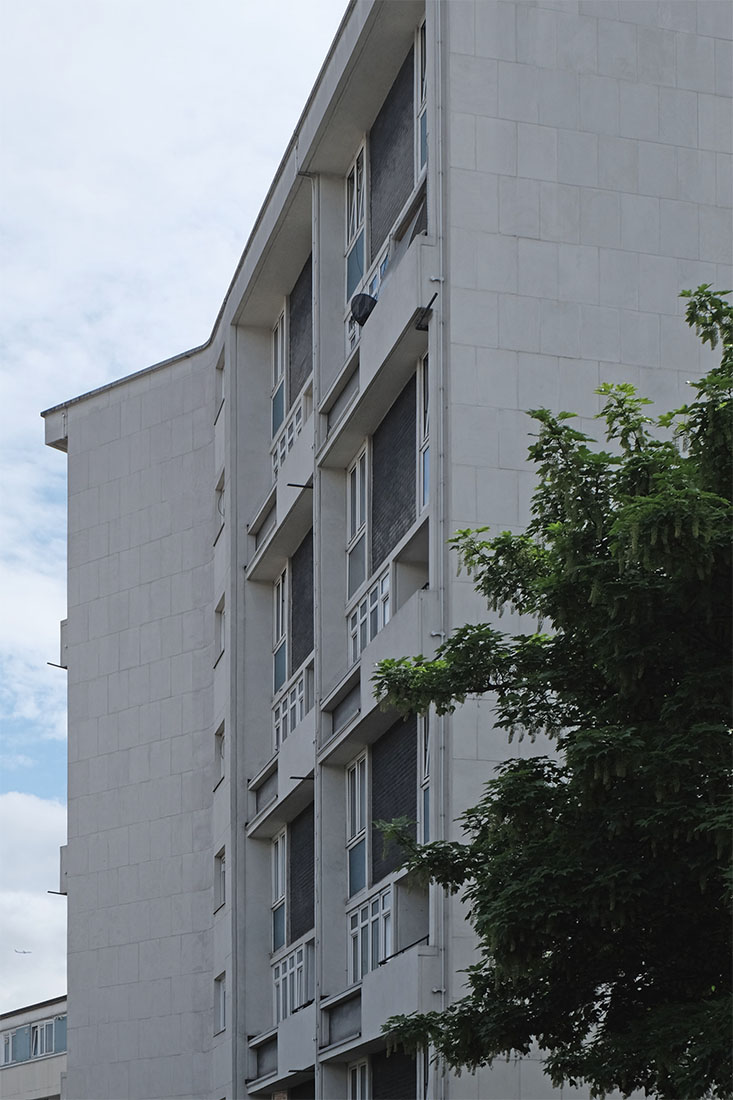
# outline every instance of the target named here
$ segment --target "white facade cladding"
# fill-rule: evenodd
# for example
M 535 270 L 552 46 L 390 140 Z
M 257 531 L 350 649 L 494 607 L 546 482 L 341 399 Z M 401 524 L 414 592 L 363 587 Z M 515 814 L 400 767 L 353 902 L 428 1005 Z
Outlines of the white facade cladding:
M 370 677 L 381 657 L 430 652 L 452 628 L 486 615 L 467 578 L 457 577 L 445 544 L 457 527 L 519 528 L 526 522 L 534 476 L 526 461 L 530 408 L 575 409 L 592 436 L 600 381 L 631 381 L 666 409 L 686 400 L 685 382 L 709 362 L 682 319 L 678 291 L 701 283 L 731 286 L 730 144 L 731 6 L 712 2 L 366 0 L 351 5 L 262 209 L 207 345 L 44 413 L 48 443 L 69 453 L 69 600 L 64 662 L 69 668 L 69 838 L 65 864 L 69 911 L 68 1098 L 429 1098 L 478 1100 L 587 1095 L 581 1090 L 552 1091 L 536 1055 L 458 1078 L 438 1073 L 422 1059 L 386 1058 L 380 1024 L 393 1012 L 438 1009 L 460 994 L 475 948 L 459 901 L 409 885 L 373 822 L 406 814 L 423 840 L 458 836 L 458 814 L 478 799 L 498 760 L 538 747 L 507 744 L 485 701 L 471 700 L 450 718 L 402 719 L 375 704 Z M 369 315 L 354 321 L 350 301 L 361 292 L 377 300 Z

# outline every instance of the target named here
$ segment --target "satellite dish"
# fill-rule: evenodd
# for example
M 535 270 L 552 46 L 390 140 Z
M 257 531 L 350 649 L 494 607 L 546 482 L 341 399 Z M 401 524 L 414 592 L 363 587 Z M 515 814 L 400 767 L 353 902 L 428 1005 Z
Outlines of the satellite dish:
M 352 298 L 350 306 L 352 317 L 359 326 L 363 326 L 377 303 L 377 299 L 366 293 L 359 293 Z

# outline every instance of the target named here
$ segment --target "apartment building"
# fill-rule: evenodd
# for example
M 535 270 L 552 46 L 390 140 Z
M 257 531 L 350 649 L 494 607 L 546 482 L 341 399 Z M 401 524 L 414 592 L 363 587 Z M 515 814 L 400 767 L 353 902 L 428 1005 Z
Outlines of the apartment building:
M 534 478 L 525 458 L 531 424 L 523 410 L 541 405 L 576 410 L 592 435 L 600 381 L 632 381 L 666 408 L 685 400 L 685 381 L 708 364 L 681 317 L 678 291 L 704 282 L 731 285 L 730 143 L 731 9 L 726 3 L 616 0 L 361 0 L 351 3 L 275 177 L 207 344 L 44 412 L 47 442 L 69 456 L 68 620 L 62 625 L 60 661 L 69 672 L 69 841 L 61 856 L 68 893 L 68 1100 L 128 1097 L 504 1100 L 588 1095 L 581 1089 L 552 1090 L 539 1053 L 458 1078 L 422 1057 L 387 1056 L 380 1025 L 391 1013 L 438 1009 L 459 996 L 475 949 L 460 901 L 409 881 L 373 823 L 406 815 L 421 840 L 459 837 L 458 815 L 479 798 L 498 761 L 542 746 L 512 745 L 493 727 L 489 700 L 471 699 L 451 717 L 401 716 L 377 706 L 370 681 L 376 661 L 387 656 L 430 652 L 455 626 L 487 617 L 466 576 L 457 576 L 446 542 L 457 528 L 519 529 L 526 521 Z
M 64 1090 L 63 1084 L 66 1071 L 66 996 L 26 1006 L 0 1015 L 0 1100 L 59 1100 Z

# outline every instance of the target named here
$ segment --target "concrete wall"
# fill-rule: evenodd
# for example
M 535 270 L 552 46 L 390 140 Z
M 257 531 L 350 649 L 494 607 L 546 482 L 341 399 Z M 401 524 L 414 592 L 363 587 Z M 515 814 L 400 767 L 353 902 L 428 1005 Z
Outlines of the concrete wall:
M 213 620 L 210 570 L 213 489 L 212 434 L 213 375 L 207 380 L 205 359 L 183 361 L 73 405 L 68 411 L 69 510 L 68 609 L 69 724 L 69 837 L 67 850 L 70 1098 L 206 1095 L 210 1072 L 212 977 L 212 862 L 211 801 L 213 746 L 210 742 Z
M 448 530 L 488 524 L 494 533 L 527 523 L 534 476 L 525 456 L 533 425 L 525 410 L 541 406 L 580 413 L 579 429 L 599 438 L 597 386 L 602 382 L 631 382 L 654 401 L 656 413 L 683 404 L 691 393 L 684 383 L 714 362 L 684 323 L 679 291 L 707 281 L 722 289 L 731 285 L 730 150 L 731 6 L 714 2 L 640 3 L 624 2 L 486 2 L 444 4 L 445 276 L 447 433 L 446 505 Z M 473 798 L 501 758 L 544 750 L 525 742 L 507 747 L 505 733 L 493 731 L 488 703 L 474 703 L 460 709 L 450 722 L 449 821 Z M 546 1097 L 551 1094 L 537 1056 L 450 1082 L 451 1097 Z M 465 576 L 457 578 L 447 575 L 449 626 L 487 616 Z M 461 994 L 460 970 L 472 957 L 459 902 L 452 901 L 449 962 L 452 995 Z M 510 632 L 518 624 L 504 616 L 496 626 Z

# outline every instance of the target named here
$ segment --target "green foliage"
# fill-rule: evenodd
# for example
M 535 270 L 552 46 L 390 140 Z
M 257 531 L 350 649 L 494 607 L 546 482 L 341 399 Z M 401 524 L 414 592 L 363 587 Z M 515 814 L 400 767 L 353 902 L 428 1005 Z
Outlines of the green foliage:
M 731 523 L 733 307 L 706 285 L 688 296 L 687 321 L 711 347 L 722 346 L 722 362 L 696 384 L 694 401 L 654 422 L 643 412 L 648 405 L 628 385 L 600 387 L 609 450 L 593 450 L 593 441 L 572 426 L 572 415 L 533 410 L 540 431 L 529 451 L 539 474 L 528 529 L 522 534 L 460 531 L 452 541 L 460 561 L 493 611 L 510 607 L 538 621 L 535 633 L 508 636 L 489 624 L 461 627 L 440 646 L 435 656 L 382 661 L 374 678 L 379 697 L 404 711 L 450 713 L 471 694 L 492 693 L 497 725 L 508 732 L 545 733 L 556 741 L 557 757 L 511 760 L 499 767 L 481 802 L 462 816 L 466 842 L 417 844 L 402 823 L 393 827 L 408 855 L 408 867 L 464 897 L 480 946 L 479 961 L 467 971 L 468 994 L 443 1011 L 389 1019 L 391 1040 L 410 1049 L 429 1043 L 452 1069 L 471 1069 L 541 1045 L 554 1084 L 587 1082 L 594 1097 L 616 1088 L 670 1098 L 731 1097 L 730 786 Z

